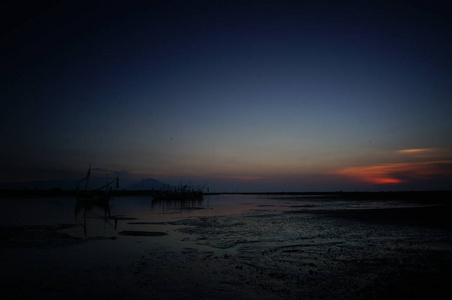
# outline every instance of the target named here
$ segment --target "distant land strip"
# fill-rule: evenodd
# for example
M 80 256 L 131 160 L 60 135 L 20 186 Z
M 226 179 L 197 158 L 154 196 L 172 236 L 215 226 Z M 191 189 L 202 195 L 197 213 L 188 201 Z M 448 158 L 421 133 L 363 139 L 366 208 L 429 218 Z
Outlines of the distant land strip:
M 295 197 L 302 196 L 342 197 L 360 199 L 389 198 L 411 200 L 421 200 L 442 201 L 451 199 L 452 194 L 452 190 L 436 190 L 434 191 L 400 191 L 358 192 L 345 192 L 341 191 L 327 192 L 230 192 L 204 193 L 204 195 L 256 195 L 279 196 L 291 196 Z M 3 198 L 18 197 L 16 198 L 27 197 L 52 196 L 76 196 L 76 190 L 65 190 L 57 188 L 44 190 L 38 189 L 0 189 L 0 197 Z M 152 190 L 117 190 L 115 191 L 111 191 L 111 196 L 151 196 Z

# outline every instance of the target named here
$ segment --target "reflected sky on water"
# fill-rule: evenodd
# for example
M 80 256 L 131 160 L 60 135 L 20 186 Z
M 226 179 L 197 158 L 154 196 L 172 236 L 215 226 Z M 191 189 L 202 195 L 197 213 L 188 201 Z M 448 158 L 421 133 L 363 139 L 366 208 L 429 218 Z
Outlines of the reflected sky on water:
M 106 240 L 97 245 L 109 244 L 114 240 L 115 251 L 145 251 L 140 249 L 146 245 L 151 248 L 182 249 L 189 247 L 211 252 L 212 248 L 198 243 L 192 236 L 183 233 L 181 229 L 189 225 L 190 221 L 179 222 L 177 221 L 210 217 L 240 214 L 262 215 L 277 214 L 289 211 L 294 211 L 298 212 L 316 210 L 355 209 L 378 209 L 398 207 L 419 206 L 419 203 L 390 199 L 362 199 L 339 197 L 333 197 L 326 195 L 258 195 L 225 194 L 205 196 L 201 199 L 180 201 L 157 201 L 148 196 L 122 196 L 113 198 L 106 204 L 95 203 L 89 204 L 77 202 L 75 197 L 46 197 L 22 199 L 1 199 L 0 226 L 66 225 L 59 231 L 77 238 Z M 296 214 L 298 218 L 309 218 L 309 214 Z
M 231 195 L 213 195 L 205 196 L 201 199 L 153 201 L 151 196 L 127 196 L 115 197 L 107 203 L 80 204 L 74 197 L 65 196 L 59 197 L 16 199 L 1 199 L 2 209 L 0 213 L 0 226 L 7 226 L 74 224 L 79 225 L 67 231 L 72 235 L 79 237 L 110 236 L 117 237 L 119 232 L 127 230 L 168 231 L 168 223 L 190 218 L 237 214 L 249 212 L 272 211 L 334 209 L 355 209 L 386 208 L 416 205 L 410 202 L 387 199 L 353 200 L 343 198 L 318 195 Z

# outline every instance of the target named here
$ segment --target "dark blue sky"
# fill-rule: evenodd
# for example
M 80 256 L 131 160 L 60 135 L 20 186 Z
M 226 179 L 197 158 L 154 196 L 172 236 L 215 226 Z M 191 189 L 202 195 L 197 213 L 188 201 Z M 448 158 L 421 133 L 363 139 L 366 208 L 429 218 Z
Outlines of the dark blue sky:
M 119 172 L 127 182 L 146 177 L 152 177 L 169 182 L 190 181 L 209 184 L 212 189 L 254 191 L 281 190 L 338 190 L 450 189 L 452 182 L 452 99 L 451 76 L 452 30 L 450 5 L 433 1 L 353 1 L 126 1 L 90 2 L 44 1 L 39 4 L 18 3 L 2 10 L 7 17 L 2 32 L 2 119 L 1 181 L 13 181 L 73 179 L 83 175 L 89 164 Z

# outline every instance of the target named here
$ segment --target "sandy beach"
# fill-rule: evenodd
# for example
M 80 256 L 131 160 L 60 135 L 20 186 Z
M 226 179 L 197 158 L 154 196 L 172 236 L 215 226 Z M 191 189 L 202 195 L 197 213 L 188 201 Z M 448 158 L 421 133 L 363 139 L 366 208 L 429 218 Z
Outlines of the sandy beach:
M 161 224 L 149 223 L 140 225 L 150 228 L 146 231 L 178 236 L 179 243 L 173 247 L 159 243 L 160 235 L 136 236 L 77 238 L 64 233 L 72 224 L 52 226 L 4 226 L 0 228 L 0 244 L 3 299 L 197 299 L 427 299 L 440 299 L 440 295 L 448 290 L 448 278 L 452 276 L 451 205 L 438 206 L 349 210 L 311 210 L 301 207 L 289 210 L 276 210 L 269 206 L 239 214 L 193 217 Z

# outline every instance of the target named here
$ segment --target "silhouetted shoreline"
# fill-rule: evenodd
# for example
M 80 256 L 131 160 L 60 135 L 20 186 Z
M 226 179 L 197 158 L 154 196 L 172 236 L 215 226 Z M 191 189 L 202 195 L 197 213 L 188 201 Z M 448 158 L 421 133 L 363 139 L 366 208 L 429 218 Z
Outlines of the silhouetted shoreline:
M 204 193 L 204 195 L 260 195 L 279 196 L 283 195 L 288 196 L 319 196 L 338 197 L 366 199 L 388 198 L 389 197 L 396 199 L 423 200 L 429 200 L 425 197 L 435 197 L 435 200 L 442 200 L 450 199 L 452 194 L 452 190 L 434 190 L 432 191 L 385 191 L 373 192 L 367 191 L 345 192 L 341 191 L 327 192 L 220 192 Z M 0 189 L 0 197 L 28 197 L 51 196 L 76 196 L 76 190 L 65 190 L 57 188 L 43 190 L 39 189 Z M 142 196 L 151 195 L 154 190 L 117 190 L 111 192 L 111 196 Z

